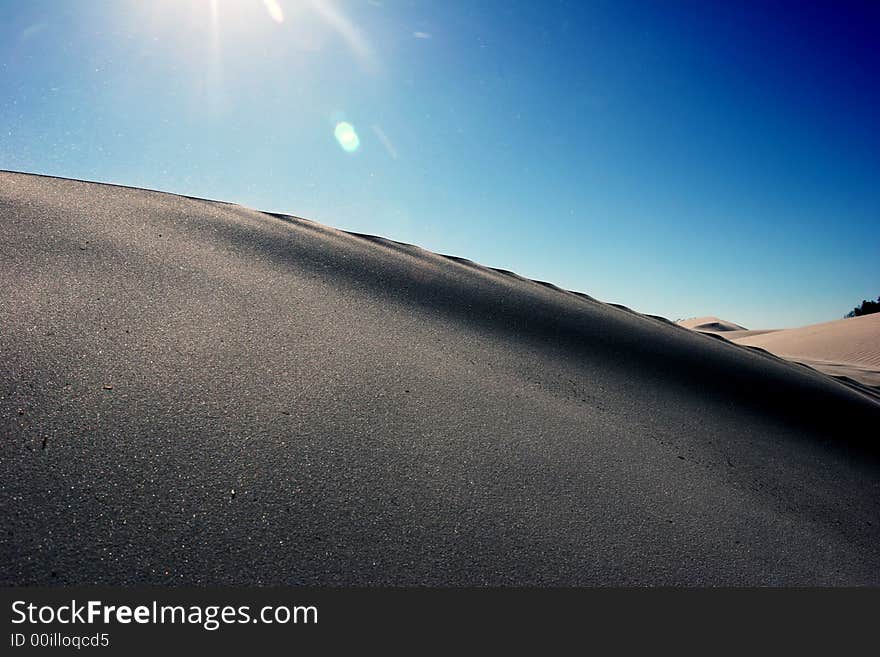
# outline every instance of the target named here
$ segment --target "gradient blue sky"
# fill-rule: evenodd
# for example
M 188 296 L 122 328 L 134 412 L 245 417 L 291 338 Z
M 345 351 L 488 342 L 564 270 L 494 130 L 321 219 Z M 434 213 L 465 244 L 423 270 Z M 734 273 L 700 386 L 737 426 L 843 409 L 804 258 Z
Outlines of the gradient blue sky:
M 225 200 L 304 216 L 341 228 L 377 234 L 465 257 L 670 318 L 715 314 L 751 327 L 792 326 L 838 318 L 860 301 L 880 295 L 880 4 L 668 2 L 440 2 L 293 0 L 0 1 L 0 168 L 127 184 Z M 360 139 L 357 151 L 346 152 L 333 135 L 342 120 L 351 124 Z

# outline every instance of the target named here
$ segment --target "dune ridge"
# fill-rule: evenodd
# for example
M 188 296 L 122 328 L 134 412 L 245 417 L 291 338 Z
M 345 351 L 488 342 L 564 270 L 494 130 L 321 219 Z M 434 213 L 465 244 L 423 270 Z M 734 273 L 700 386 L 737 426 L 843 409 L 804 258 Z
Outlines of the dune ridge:
M 872 433 L 880 408 L 873 399 L 807 368 L 545 283 L 374 236 L 346 233 L 297 217 L 158 192 L 16 173 L 0 173 L 0 273 L 10 284 L 0 294 L 0 348 L 3 388 L 0 410 L 6 452 L 0 466 L 0 501 L 8 530 L 0 539 L 5 584 L 436 584 L 451 585 L 878 584 L 880 462 Z

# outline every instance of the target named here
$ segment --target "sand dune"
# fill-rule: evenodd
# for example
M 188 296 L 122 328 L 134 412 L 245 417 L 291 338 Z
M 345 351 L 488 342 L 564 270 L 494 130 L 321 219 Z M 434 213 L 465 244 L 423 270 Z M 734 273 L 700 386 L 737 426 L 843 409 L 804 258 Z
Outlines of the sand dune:
M 676 321 L 679 326 L 703 333 L 716 334 L 721 336 L 730 341 L 734 341 L 738 339 L 757 335 L 761 335 L 775 331 L 776 329 L 747 329 L 735 323 L 712 316 L 701 317 Z
M 730 341 L 736 341 L 740 339 L 759 335 L 763 335 L 777 331 L 781 329 L 753 329 L 749 330 L 737 330 L 727 331 L 720 335 Z
M 803 357 L 846 363 L 851 363 L 880 368 L 880 313 L 861 317 L 843 319 L 797 328 L 778 331 L 768 334 L 739 339 L 739 343 L 760 347 L 772 352 L 788 356 Z
M 826 376 L 766 354 L 511 274 L 376 237 L 347 234 L 306 220 L 157 192 L 0 172 L 0 372 L 3 451 L 0 461 L 0 580 L 5 584 L 444 584 L 448 585 L 759 584 L 880 584 L 880 463 L 874 435 L 864 429 L 880 421 L 880 404 Z
M 738 336 L 732 338 L 737 344 L 758 347 L 785 358 L 810 365 L 827 373 L 840 376 L 847 376 L 867 385 L 880 387 L 880 313 L 861 317 L 843 319 L 797 328 L 777 331 L 760 335 Z
M 880 395 L 880 315 L 870 315 L 864 317 L 838 320 L 792 329 L 745 329 L 736 324 L 710 316 L 678 321 L 679 325 L 699 332 L 713 334 L 740 345 L 759 348 L 785 359 L 806 365 L 823 373 L 843 381 L 871 395 Z M 862 390 L 865 385 L 872 390 Z
M 678 321 L 677 323 L 686 328 L 704 332 L 725 332 L 746 331 L 745 327 L 739 325 L 713 316 L 707 316 L 705 317 L 694 318 Z

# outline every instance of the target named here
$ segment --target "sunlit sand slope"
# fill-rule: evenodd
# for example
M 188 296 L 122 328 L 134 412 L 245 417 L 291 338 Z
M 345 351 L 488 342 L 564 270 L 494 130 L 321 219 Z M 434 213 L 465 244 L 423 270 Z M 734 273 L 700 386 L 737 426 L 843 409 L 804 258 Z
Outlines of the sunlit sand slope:
M 880 471 L 874 437 L 880 409 L 872 399 L 815 371 L 551 286 L 375 237 L 348 234 L 304 220 L 157 192 L 0 172 L 0 433 L 3 441 L 0 462 L 0 578 L 4 584 L 522 584 L 880 584 Z
M 805 363 L 831 374 L 837 374 L 850 377 L 865 384 L 880 387 L 880 313 L 861 317 L 843 319 L 792 329 L 788 329 L 760 335 L 737 337 L 733 339 L 739 344 L 758 347 L 789 359 Z

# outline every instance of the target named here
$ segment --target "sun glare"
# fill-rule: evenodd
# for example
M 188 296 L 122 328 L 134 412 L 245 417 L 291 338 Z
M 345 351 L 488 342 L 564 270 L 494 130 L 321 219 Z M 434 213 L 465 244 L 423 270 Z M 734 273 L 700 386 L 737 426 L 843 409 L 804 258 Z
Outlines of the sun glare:
M 277 23 L 281 24 L 284 20 L 284 13 L 279 3 L 275 0 L 263 0 L 266 9 L 272 19 Z

